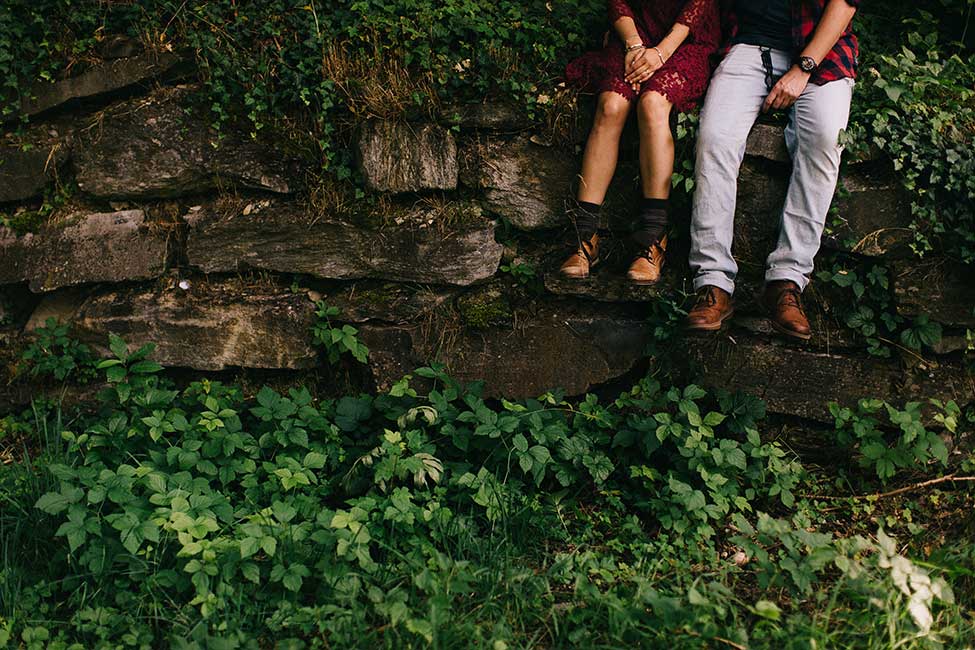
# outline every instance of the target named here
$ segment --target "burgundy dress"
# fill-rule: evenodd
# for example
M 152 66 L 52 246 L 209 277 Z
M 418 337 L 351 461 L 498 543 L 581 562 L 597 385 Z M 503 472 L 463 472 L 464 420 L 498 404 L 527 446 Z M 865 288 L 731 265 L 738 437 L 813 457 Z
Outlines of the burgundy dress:
M 712 61 L 720 46 L 721 34 L 718 0 L 608 0 L 608 12 L 611 25 L 623 16 L 632 17 L 643 42 L 648 48 L 659 43 L 677 22 L 687 26 L 690 31 L 684 42 L 652 77 L 641 84 L 638 93 L 624 80 L 625 54 L 622 41 L 613 29 L 607 46 L 600 50 L 586 53 L 568 64 L 565 72 L 566 82 L 587 92 L 615 91 L 631 101 L 644 92 L 656 91 L 667 97 L 677 110 L 684 111 L 694 107 L 703 96 L 712 70 Z M 649 48 L 644 56 L 656 57 L 657 53 Z

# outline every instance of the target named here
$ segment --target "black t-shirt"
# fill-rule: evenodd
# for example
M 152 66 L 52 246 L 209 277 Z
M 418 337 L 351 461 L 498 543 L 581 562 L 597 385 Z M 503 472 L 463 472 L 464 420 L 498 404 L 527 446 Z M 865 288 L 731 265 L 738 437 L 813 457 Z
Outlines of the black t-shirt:
M 791 4 L 790 0 L 735 0 L 735 12 L 738 23 L 737 33 L 732 42 L 763 46 L 790 52 L 793 50 Z

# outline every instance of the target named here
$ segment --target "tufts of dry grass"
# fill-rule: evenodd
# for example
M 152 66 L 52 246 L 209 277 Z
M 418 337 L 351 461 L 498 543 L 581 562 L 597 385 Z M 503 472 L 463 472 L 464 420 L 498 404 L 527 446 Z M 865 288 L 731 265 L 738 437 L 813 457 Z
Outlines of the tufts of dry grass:
M 323 51 L 322 70 L 324 77 L 333 81 L 338 89 L 346 99 L 350 110 L 357 117 L 377 117 L 387 119 L 403 116 L 412 107 L 416 106 L 415 96 L 422 98 L 425 106 L 432 110 L 440 106 L 430 73 L 419 75 L 409 69 L 399 60 L 388 53 L 381 52 L 379 46 L 373 46 L 374 53 L 367 57 L 358 56 L 351 53 L 351 49 L 340 43 L 333 43 Z

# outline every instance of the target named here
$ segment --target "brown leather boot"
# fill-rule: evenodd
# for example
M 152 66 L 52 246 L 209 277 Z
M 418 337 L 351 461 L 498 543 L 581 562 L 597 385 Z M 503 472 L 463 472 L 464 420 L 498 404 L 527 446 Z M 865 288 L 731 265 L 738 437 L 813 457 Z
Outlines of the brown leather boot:
M 587 240 L 580 240 L 578 248 L 572 253 L 569 256 L 560 267 L 560 273 L 565 277 L 577 279 L 583 279 L 589 277 L 590 270 L 598 264 L 599 260 L 599 234 L 593 234 L 591 238 Z
M 809 340 L 812 335 L 811 329 L 803 308 L 801 300 L 801 290 L 796 283 L 786 280 L 767 282 L 761 299 L 761 303 L 769 318 L 774 329 L 783 335 L 802 340 Z
M 640 253 L 632 262 L 627 273 L 627 278 L 635 284 L 644 285 L 651 285 L 657 283 L 661 276 L 661 272 L 665 262 L 665 255 L 667 244 L 667 236 L 665 235 L 659 241 Z
M 698 290 L 695 304 L 687 316 L 686 325 L 688 330 L 703 331 L 713 331 L 720 330 L 724 322 L 733 315 L 734 309 L 730 294 L 722 289 L 711 285 L 705 285 Z

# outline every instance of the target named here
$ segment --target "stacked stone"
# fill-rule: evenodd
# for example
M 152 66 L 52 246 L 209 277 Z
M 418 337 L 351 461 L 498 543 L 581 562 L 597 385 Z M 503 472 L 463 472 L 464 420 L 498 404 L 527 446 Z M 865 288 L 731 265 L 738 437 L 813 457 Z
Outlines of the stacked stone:
M 79 335 L 101 352 L 111 331 L 133 344 L 156 343 L 156 359 L 165 366 L 211 371 L 229 368 L 305 369 L 321 363 L 309 337 L 317 298 L 340 307 L 343 320 L 356 323 L 370 352 L 370 369 L 380 390 L 427 360 L 442 360 L 460 380 L 486 380 L 486 393 L 521 398 L 560 386 L 573 396 L 647 367 L 646 350 L 652 339 L 648 303 L 687 286 L 676 245 L 666 282 L 658 287 L 632 287 L 611 267 L 582 282 L 567 282 L 553 273 L 563 207 L 577 176 L 581 138 L 591 113 L 585 106 L 570 116 L 577 128 L 554 144 L 539 138 L 519 111 L 498 103 L 447 107 L 438 122 L 364 121 L 355 132 L 355 156 L 369 190 L 384 197 L 385 213 L 358 220 L 296 196 L 306 161 L 274 142 L 256 140 L 230 129 L 216 134 L 189 103 L 191 88 L 178 85 L 180 60 L 134 53 L 70 79 L 39 88 L 21 109 L 36 117 L 26 135 L 0 142 L 0 212 L 9 214 L 69 177 L 78 183 L 69 209 L 26 235 L 0 226 L 0 341 L 12 349 L 50 316 L 72 321 Z M 941 346 L 945 356 L 906 373 L 901 361 L 868 358 L 860 343 L 831 323 L 828 304 L 815 304 L 818 338 L 803 348 L 776 340 L 747 306 L 729 334 L 686 341 L 675 354 L 694 361 L 710 383 L 760 393 L 775 412 L 828 421 L 827 402 L 871 396 L 895 400 L 931 397 L 972 400 L 971 378 L 961 369 L 956 345 Z M 877 258 L 892 269 L 898 310 L 907 315 L 923 312 L 953 328 L 975 327 L 970 305 L 970 278 L 940 262 L 920 272 L 910 257 L 907 206 L 896 185 L 876 161 L 851 161 L 836 203 L 841 225 L 824 240 L 824 248 Z M 746 286 L 757 278 L 773 239 L 789 170 L 780 127 L 762 124 L 752 132 L 741 176 L 735 249 Z M 629 145 L 607 203 L 608 249 L 616 252 L 638 189 L 635 149 Z M 541 291 L 530 309 L 513 319 L 506 312 L 508 284 L 499 266 L 530 263 L 542 277 Z M 445 310 L 462 314 L 448 337 L 430 321 Z M 295 284 L 317 283 L 315 291 L 293 291 Z M 462 315 L 469 305 L 480 319 Z

